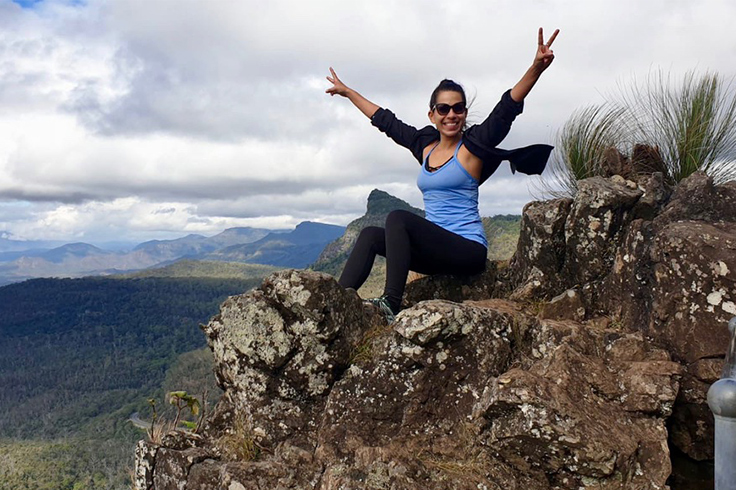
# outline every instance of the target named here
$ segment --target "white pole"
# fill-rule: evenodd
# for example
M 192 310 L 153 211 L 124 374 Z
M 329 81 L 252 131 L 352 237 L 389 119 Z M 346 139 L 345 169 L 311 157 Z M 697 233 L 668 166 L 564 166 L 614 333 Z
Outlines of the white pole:
M 709 406 L 714 415 L 715 421 L 715 490 L 736 490 L 736 334 L 736 316 L 730 320 L 728 327 L 731 334 L 731 339 L 723 370 L 722 378 L 716 382 L 710 387 L 707 397 Z

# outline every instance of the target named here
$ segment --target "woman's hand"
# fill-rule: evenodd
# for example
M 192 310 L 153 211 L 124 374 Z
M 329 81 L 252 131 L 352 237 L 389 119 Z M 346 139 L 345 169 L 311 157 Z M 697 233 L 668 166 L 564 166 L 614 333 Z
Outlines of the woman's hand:
M 334 85 L 325 91 L 332 96 L 336 95 L 336 94 L 347 98 L 365 115 L 370 118 L 372 117 L 379 108 L 379 106 L 366 99 L 360 94 L 354 90 L 346 86 L 337 76 L 333 68 L 329 67 L 331 75 L 325 78 Z
M 335 94 L 345 97 L 347 97 L 350 89 L 339 79 L 332 67 L 329 68 L 329 69 L 332 76 L 327 76 L 326 79 L 334 85 L 325 91 L 332 96 L 337 95 Z
M 511 97 L 515 102 L 520 102 L 524 100 L 538 80 L 544 70 L 548 68 L 554 59 L 554 54 L 550 47 L 559 33 L 559 29 L 556 29 L 548 41 L 544 44 L 543 30 L 540 26 L 538 33 L 538 46 L 534 61 L 522 78 L 511 90 Z
M 554 52 L 550 49 L 560 30 L 556 29 L 548 41 L 545 44 L 543 34 L 543 30 L 540 26 L 538 33 L 538 46 L 533 65 L 541 72 L 547 69 L 554 59 Z

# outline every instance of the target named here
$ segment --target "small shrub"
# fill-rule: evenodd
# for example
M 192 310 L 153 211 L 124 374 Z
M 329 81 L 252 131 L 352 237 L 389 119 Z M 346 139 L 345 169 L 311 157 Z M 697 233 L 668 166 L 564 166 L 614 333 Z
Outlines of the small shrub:
M 375 355 L 375 347 L 378 340 L 386 334 L 392 331 L 391 325 L 386 324 L 380 324 L 369 329 L 365 332 L 362 338 L 355 346 L 352 350 L 350 356 L 350 364 L 362 364 L 371 361 Z
M 590 177 L 602 175 L 601 163 L 607 150 L 621 145 L 627 138 L 622 122 L 627 111 L 623 108 L 608 104 L 597 106 L 590 106 L 574 112 L 559 132 L 556 139 L 556 150 L 553 154 L 549 173 L 545 180 L 540 181 L 543 192 L 554 197 L 566 197 L 576 195 L 578 181 Z
M 671 76 L 660 70 L 649 75 L 645 83 L 640 85 L 632 84 L 630 90 L 624 90 L 620 101 L 631 111 L 634 124 L 632 128 L 634 139 L 657 146 L 667 167 L 667 180 L 674 185 L 697 171 L 704 171 L 713 178 L 716 184 L 723 183 L 736 178 L 736 99 L 732 82 L 715 73 L 707 72 L 698 77 L 694 71 L 686 73 L 680 84 L 674 82 Z
M 156 406 L 156 400 L 153 398 L 147 400 L 152 409 L 152 417 L 150 426 L 147 432 L 150 441 L 156 444 L 160 444 L 164 436 L 174 430 L 185 429 L 197 433 L 204 418 L 204 411 L 199 400 L 195 396 L 188 395 L 186 391 L 176 391 L 168 393 L 169 404 L 176 408 L 176 414 L 174 420 L 170 421 L 160 418 Z M 182 419 L 182 415 L 185 409 L 188 409 L 192 416 L 198 417 L 197 422 L 193 422 Z M 206 400 L 207 393 L 205 392 L 202 398 Z

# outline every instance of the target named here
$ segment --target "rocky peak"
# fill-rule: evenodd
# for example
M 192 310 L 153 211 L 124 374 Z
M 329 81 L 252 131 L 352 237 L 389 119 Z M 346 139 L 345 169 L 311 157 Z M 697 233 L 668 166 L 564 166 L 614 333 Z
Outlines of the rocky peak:
M 413 212 L 421 211 L 413 207 L 406 202 L 383 191 L 378 189 L 374 189 L 370 193 L 367 200 L 367 215 L 377 215 L 385 217 L 390 211 L 401 209 Z
M 215 372 L 225 394 L 198 434 L 176 433 L 157 444 L 141 440 L 137 449 L 136 488 L 397 489 L 701 488 L 671 463 L 670 446 L 696 462 L 713 458 L 712 418 L 705 403 L 706 388 L 717 378 L 727 344 L 725 322 L 736 313 L 736 206 L 724 207 L 736 197 L 734 185 L 717 186 L 702 174 L 691 177 L 672 193 L 656 173 L 634 183 L 619 176 L 583 180 L 576 198 L 532 203 L 525 208 L 517 253 L 507 267 L 492 265 L 479 277 L 426 277 L 408 284 L 404 308 L 392 325 L 384 325 L 375 308 L 363 304 L 355 293 L 343 290 L 330 275 L 312 271 L 283 271 L 268 277 L 260 288 L 228 299 L 204 330 L 216 359 Z
M 406 210 L 424 217 L 424 211 L 414 207 L 404 201 L 378 189 L 374 189 L 368 196 L 366 214 L 348 224 L 345 231 L 344 235 L 330 243 L 325 247 L 317 259 L 310 267 L 315 270 L 325 272 L 336 275 L 340 272 L 362 229 L 368 226 L 384 226 L 387 215 L 394 210 Z

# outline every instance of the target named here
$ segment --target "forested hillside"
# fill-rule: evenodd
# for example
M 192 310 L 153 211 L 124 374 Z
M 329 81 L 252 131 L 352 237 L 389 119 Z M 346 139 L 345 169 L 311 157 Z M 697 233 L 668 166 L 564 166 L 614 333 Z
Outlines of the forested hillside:
M 488 258 L 491 260 L 509 260 L 515 253 L 520 232 L 521 220 L 521 215 L 497 215 L 492 217 L 486 217 L 482 218 L 485 232 L 489 243 L 488 250 Z
M 260 283 L 261 277 L 248 279 L 157 278 L 127 279 L 90 278 L 78 279 L 37 279 L 0 288 L 0 441 L 0 488 L 123 488 L 130 483 L 127 469 L 131 466 L 133 445 L 144 434 L 127 420 L 137 410 L 147 417 L 148 398 L 156 397 L 162 405 L 164 390 L 186 389 L 198 396 L 205 386 L 214 387 L 209 350 L 199 326 L 217 313 L 219 305 L 228 295 L 240 293 Z
M 269 266 L 188 260 L 118 278 L 38 279 L 0 287 L 0 445 L 0 489 L 21 489 L 128 488 L 134 443 L 145 435 L 127 420 L 136 411 L 145 421 L 151 417 L 147 399 L 156 398 L 160 409 L 165 407 L 164 392 L 182 389 L 198 397 L 208 388 L 211 402 L 220 394 L 212 373 L 212 359 L 199 326 L 214 316 L 225 297 L 245 291 L 261 283 L 262 277 L 277 269 Z M 483 219 L 489 241 L 489 259 L 508 259 L 515 248 L 519 232 L 519 216 L 498 216 Z M 382 289 L 384 269 L 380 260 L 363 293 Z M 367 216 L 385 215 L 386 196 L 374 193 Z

